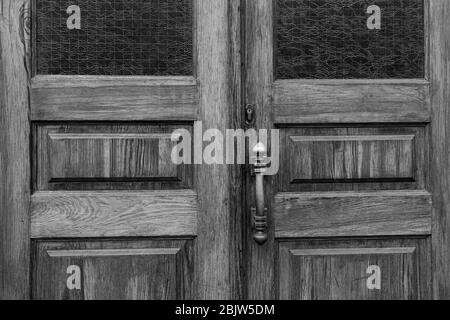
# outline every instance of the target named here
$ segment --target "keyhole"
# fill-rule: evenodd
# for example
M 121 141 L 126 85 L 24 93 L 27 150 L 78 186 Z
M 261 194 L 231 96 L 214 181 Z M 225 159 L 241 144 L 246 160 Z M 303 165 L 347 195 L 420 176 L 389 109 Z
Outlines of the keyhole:
M 246 108 L 246 124 L 248 125 L 252 125 L 254 123 L 255 119 L 255 109 L 254 105 L 247 105 Z

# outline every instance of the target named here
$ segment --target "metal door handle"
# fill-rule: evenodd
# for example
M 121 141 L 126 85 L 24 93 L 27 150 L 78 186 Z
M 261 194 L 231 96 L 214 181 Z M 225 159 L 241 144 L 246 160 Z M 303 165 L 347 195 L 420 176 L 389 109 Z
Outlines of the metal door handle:
M 267 229 L 267 215 L 268 211 L 265 206 L 264 191 L 264 174 L 267 168 L 268 163 L 267 160 L 267 148 L 263 143 L 259 143 L 254 147 L 253 151 L 256 155 L 254 162 L 254 171 L 256 176 L 255 193 L 256 207 L 253 207 L 252 210 L 254 232 L 253 237 L 258 244 L 262 245 L 266 242 L 268 238 Z

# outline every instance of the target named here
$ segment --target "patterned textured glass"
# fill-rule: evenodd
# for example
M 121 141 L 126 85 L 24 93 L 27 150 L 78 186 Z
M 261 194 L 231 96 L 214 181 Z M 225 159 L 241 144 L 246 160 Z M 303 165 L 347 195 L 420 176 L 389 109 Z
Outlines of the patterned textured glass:
M 369 79 L 392 78 L 424 78 L 425 47 L 424 42 L 424 0 L 276 0 L 276 75 L 278 79 L 346 79 L 365 78 Z M 368 19 L 373 15 L 367 13 L 369 6 L 377 5 L 381 10 L 381 28 L 368 28 Z
M 36 52 L 37 74 L 77 75 L 155 75 L 159 76 L 178 75 L 193 75 L 192 0 L 35 0 Z M 68 29 L 67 21 L 71 14 L 66 10 L 73 5 L 79 6 L 81 15 L 80 29 Z

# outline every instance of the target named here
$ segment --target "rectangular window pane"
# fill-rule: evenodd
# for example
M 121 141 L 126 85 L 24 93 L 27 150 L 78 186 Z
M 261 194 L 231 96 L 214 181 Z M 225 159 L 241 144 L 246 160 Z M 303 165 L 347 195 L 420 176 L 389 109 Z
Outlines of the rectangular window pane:
M 369 79 L 392 78 L 424 78 L 425 47 L 424 42 L 424 0 L 276 0 L 276 75 L 278 79 L 346 79 L 365 78 Z
M 36 30 L 36 61 L 38 74 L 79 75 L 155 75 L 159 76 L 180 75 L 193 75 L 192 0 L 36 0 L 35 22 Z

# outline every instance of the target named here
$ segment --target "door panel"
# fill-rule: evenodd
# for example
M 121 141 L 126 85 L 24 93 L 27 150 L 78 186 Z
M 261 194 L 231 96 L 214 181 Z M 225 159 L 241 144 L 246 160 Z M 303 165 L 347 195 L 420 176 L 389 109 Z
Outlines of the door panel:
M 179 128 L 191 131 L 193 121 L 198 119 L 199 87 L 195 77 L 193 49 L 199 45 L 194 42 L 194 0 L 158 2 L 99 1 L 94 4 L 82 0 L 74 8 L 69 2 L 33 1 L 33 16 L 35 49 L 33 58 L 35 75 L 31 85 L 31 110 L 33 125 L 33 165 L 34 191 L 31 200 L 31 236 L 34 241 L 33 297 L 39 299 L 169 299 L 193 298 L 193 241 L 198 235 L 198 196 L 194 183 L 194 169 L 188 165 L 175 165 L 171 160 L 172 149 L 179 141 L 172 139 L 172 133 Z M 79 266 L 83 281 L 81 290 L 67 290 L 65 269 L 69 266 Z M 81 13 L 79 25 L 71 28 L 66 11 L 75 14 L 78 9 Z M 164 240 L 175 237 L 189 240 Z
M 225 203 L 234 193 L 228 182 L 234 169 L 229 167 L 185 164 L 177 165 L 172 161 L 172 150 L 182 139 L 172 135 L 179 128 L 191 133 L 195 121 L 202 121 L 203 128 L 230 128 L 235 85 L 229 71 L 235 58 L 227 48 L 235 39 L 229 36 L 235 27 L 227 17 L 237 13 L 223 1 L 184 0 L 180 1 L 80 1 L 75 4 L 68 1 L 32 0 L 33 47 L 30 101 L 32 135 L 32 155 L 31 238 L 33 242 L 32 298 L 44 299 L 160 299 L 228 298 L 235 295 L 238 289 L 232 289 L 235 274 L 230 272 L 230 253 L 236 245 L 230 234 L 230 206 Z M 67 290 L 67 269 L 70 265 L 72 273 L 78 266 L 82 279 L 82 289 Z
M 431 292 L 430 243 L 426 238 L 420 239 L 376 240 L 317 240 L 293 242 L 281 242 L 279 246 L 279 272 L 280 276 L 279 287 L 279 299 L 336 299 L 340 300 L 351 299 L 368 299 L 372 300 L 389 299 L 399 300 L 428 298 Z
M 265 195 L 268 214 L 268 242 L 261 247 L 250 238 L 248 267 L 253 269 L 249 275 L 249 298 L 315 299 L 430 299 L 432 214 L 433 206 L 430 185 L 430 124 L 432 120 L 429 69 L 428 25 L 429 19 L 428 0 L 390 1 L 268 0 L 264 1 L 246 1 L 246 103 L 257 106 L 255 127 L 262 129 L 276 129 L 280 131 L 280 168 L 277 176 L 265 177 Z M 367 289 L 367 267 L 381 268 L 381 288 Z M 254 180 L 249 177 L 247 184 L 249 193 L 254 194 Z M 248 211 L 255 204 L 254 199 L 250 199 Z
M 288 192 L 368 190 L 411 189 L 424 189 L 429 173 L 429 151 L 426 143 L 428 131 L 426 127 L 419 125 L 415 126 L 397 125 L 374 126 L 374 125 L 357 126 L 341 125 L 334 127 L 330 125 L 313 127 L 293 126 L 289 127 L 279 126 L 281 139 L 280 163 L 283 163 L 277 176 L 279 191 Z
M 151 241 L 147 240 L 135 241 L 65 241 L 61 242 L 37 241 L 33 245 L 35 266 L 33 272 L 33 299 L 68 300 L 103 300 L 107 299 L 118 300 L 148 300 L 179 299 L 192 297 L 192 273 L 193 263 L 192 259 L 193 251 L 192 241 L 177 240 L 169 241 Z
M 171 160 L 172 150 L 179 141 L 172 141 L 172 133 L 178 129 L 184 129 L 190 132 L 192 127 L 188 125 L 152 124 L 112 124 L 92 123 L 90 124 L 73 124 L 39 125 L 35 126 L 35 189 L 39 191 L 56 190 L 154 190 L 193 189 L 193 167 L 186 164 L 176 165 Z

